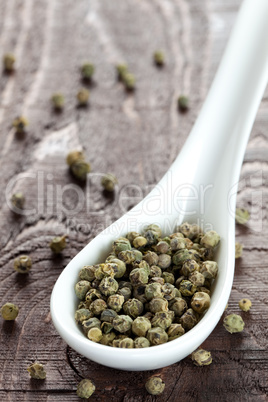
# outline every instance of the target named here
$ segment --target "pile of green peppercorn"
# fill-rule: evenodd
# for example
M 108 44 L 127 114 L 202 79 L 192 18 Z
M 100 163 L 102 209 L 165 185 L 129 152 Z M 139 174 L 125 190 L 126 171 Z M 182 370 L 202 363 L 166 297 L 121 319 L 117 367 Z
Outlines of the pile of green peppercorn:
M 94 265 L 84 266 L 79 273 L 79 280 L 75 286 L 75 292 L 80 302 L 75 313 L 75 320 L 82 328 L 86 336 L 92 341 L 110 346 L 124 348 L 140 348 L 158 345 L 176 339 L 194 327 L 202 317 L 210 305 L 210 287 L 218 272 L 218 265 L 213 259 L 214 251 L 220 240 L 220 236 L 213 230 L 204 233 L 199 226 L 195 224 L 184 223 L 178 227 L 177 232 L 166 237 L 162 237 L 160 226 L 154 224 L 147 226 L 142 233 L 130 232 L 113 242 L 111 252 L 104 263 Z

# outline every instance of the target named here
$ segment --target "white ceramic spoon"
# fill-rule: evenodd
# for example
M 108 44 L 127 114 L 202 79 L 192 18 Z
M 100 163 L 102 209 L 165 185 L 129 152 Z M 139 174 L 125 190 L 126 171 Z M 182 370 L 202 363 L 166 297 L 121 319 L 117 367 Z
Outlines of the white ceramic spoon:
M 90 359 L 104 365 L 125 370 L 149 370 L 167 366 L 184 358 L 197 348 L 210 334 L 220 319 L 227 303 L 232 285 L 234 270 L 235 240 L 235 224 L 234 217 L 238 180 L 245 150 L 254 119 L 268 79 L 268 0 L 245 0 L 242 6 L 218 71 L 201 112 L 181 152 L 167 173 L 153 191 L 135 207 L 91 241 L 66 267 L 55 284 L 51 298 L 51 314 L 55 327 L 64 340 L 75 350 Z M 140 231 L 147 223 L 158 223 L 166 234 L 171 233 L 177 224 L 184 221 L 195 222 L 207 229 L 215 229 L 221 236 L 221 241 L 216 258 L 219 266 L 219 273 L 214 286 L 210 308 L 200 322 L 191 330 L 180 338 L 162 345 L 141 349 L 120 349 L 93 343 L 84 336 L 74 321 L 74 313 L 78 302 L 74 293 L 74 285 L 78 279 L 78 272 L 85 265 L 104 261 L 114 239 L 132 230 Z

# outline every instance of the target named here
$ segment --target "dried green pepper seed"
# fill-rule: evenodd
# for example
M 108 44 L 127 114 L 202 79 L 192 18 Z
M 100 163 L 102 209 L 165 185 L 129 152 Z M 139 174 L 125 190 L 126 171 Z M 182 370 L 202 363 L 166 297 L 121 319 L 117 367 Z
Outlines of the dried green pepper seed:
M 94 328 L 99 328 L 100 330 L 101 325 L 101 321 L 97 318 L 95 317 L 93 317 L 83 321 L 82 326 L 83 330 L 85 334 L 88 334 L 89 329 Z
M 49 245 L 51 250 L 56 254 L 58 254 L 62 252 L 66 247 L 66 235 L 62 236 L 58 236 L 53 238 Z
M 162 289 L 162 285 L 159 283 L 150 283 L 146 285 L 145 290 L 145 295 L 147 300 L 149 301 L 156 297 L 158 297 L 163 298 Z
M 5 303 L 1 308 L 0 312 L 3 319 L 9 321 L 15 320 L 18 315 L 19 311 L 19 310 L 18 306 L 12 303 Z
M 241 310 L 245 312 L 249 311 L 252 305 L 252 303 L 250 299 L 244 298 L 239 301 L 239 306 Z
M 122 307 L 124 302 L 125 302 L 124 296 L 120 294 L 116 294 L 109 296 L 107 302 L 109 308 L 117 312 L 119 312 L 120 311 Z
M 111 174 L 112 173 L 106 173 L 101 179 L 101 184 L 105 190 L 109 192 L 113 192 L 115 188 L 115 186 L 118 182 L 118 181 L 115 175 Z
M 243 249 L 243 245 L 241 243 L 237 242 L 235 242 L 235 257 L 236 259 L 241 257 L 242 255 Z
M 145 269 L 141 268 L 136 268 L 132 270 L 129 276 L 129 278 L 131 282 L 134 286 L 143 285 L 147 284 L 148 282 L 148 275 Z
M 137 348 L 145 348 L 150 346 L 150 343 L 148 339 L 144 337 L 138 337 L 134 339 L 134 347 Z
M 171 324 L 174 318 L 174 312 L 172 311 L 169 311 L 165 312 L 159 312 L 155 313 L 154 317 L 152 318 L 151 323 L 152 327 L 160 327 L 165 330 L 170 327 Z
M 78 150 L 72 150 L 74 151 L 70 151 L 67 156 L 66 159 L 67 164 L 70 166 L 75 162 L 78 160 L 84 159 L 84 153 L 82 151 Z
M 180 297 L 175 297 L 174 300 L 173 298 L 169 304 L 169 309 L 175 313 L 175 316 L 179 317 L 183 315 L 182 314 L 186 312 L 187 308 L 187 302 L 183 299 Z
M 11 53 L 5 53 L 3 57 L 3 66 L 5 71 L 9 73 L 13 71 L 14 69 L 14 65 L 16 60 L 15 56 Z
M 250 214 L 248 210 L 241 208 L 236 208 L 236 212 L 235 217 L 236 222 L 240 224 L 244 224 L 247 223 L 250 217 Z
M 82 322 L 88 319 L 93 317 L 93 313 L 89 309 L 83 308 L 79 308 L 75 313 L 75 321 L 79 323 L 84 323 Z
M 23 209 L 25 202 L 25 198 L 23 194 L 24 193 L 18 192 L 16 193 L 14 193 L 11 198 L 11 203 L 14 208 L 19 209 Z
M 154 63 L 158 66 L 160 67 L 164 65 L 165 63 L 165 59 L 164 55 L 162 51 L 158 50 L 159 51 L 155 51 L 153 55 Z
M 191 300 L 191 306 L 193 310 L 200 314 L 207 310 L 209 308 L 210 304 L 210 297 L 207 293 L 203 292 L 196 292 L 193 296 Z
M 135 318 L 132 324 L 132 332 L 139 337 L 146 337 L 146 335 L 148 331 L 151 327 L 151 323 L 149 319 L 143 316 Z
M 154 345 L 159 345 L 167 342 L 168 340 L 168 336 L 166 332 L 163 328 L 159 327 L 155 327 L 150 329 L 149 329 L 147 333 L 147 338 L 149 341 L 151 345 L 156 346 Z
M 174 323 L 170 325 L 167 331 L 168 337 L 168 341 L 173 340 L 181 336 L 185 333 L 185 331 L 181 324 L 175 323 Z
M 220 237 L 217 232 L 216 232 L 212 230 L 205 233 L 204 236 L 202 236 L 200 240 L 200 244 L 204 246 L 205 247 L 209 248 L 210 247 L 214 248 L 218 245 L 220 241 Z
M 184 262 L 181 270 L 181 274 L 185 276 L 188 276 L 195 271 L 199 271 L 199 264 L 194 260 L 188 260 Z
M 178 107 L 180 111 L 184 111 L 183 112 L 188 110 L 189 108 L 189 101 L 188 97 L 184 96 L 186 95 L 181 95 L 180 97 L 179 95 L 178 102 Z
M 169 244 L 165 241 L 159 241 L 155 247 L 157 253 L 162 254 L 166 254 L 166 253 L 170 252 L 171 249 Z
M 113 319 L 112 323 L 114 327 L 114 329 L 121 333 L 124 333 L 131 329 L 132 324 L 133 322 L 132 318 L 127 315 L 120 315 Z
M 134 348 L 134 342 L 132 338 L 127 337 L 119 341 L 119 346 L 117 347 L 122 348 Z
M 183 296 L 192 296 L 196 291 L 196 287 L 191 281 L 187 280 L 182 280 L 181 284 L 180 282 L 179 290 Z
M 191 273 L 188 278 L 193 284 L 197 287 L 203 286 L 205 282 L 205 278 L 203 274 L 197 271 Z
M 55 109 L 60 110 L 62 110 L 64 106 L 65 101 L 64 96 L 60 93 L 56 93 L 52 95 L 51 99 L 52 105 Z
M 120 64 L 116 65 L 116 68 L 118 76 L 118 80 L 123 80 L 124 75 L 128 72 L 128 66 L 125 64 Z
M 162 234 L 162 232 L 160 226 L 156 224 L 152 224 L 148 225 L 148 226 L 144 228 L 144 232 L 150 231 L 154 232 L 157 238 L 160 238 Z
M 94 280 L 95 278 L 95 272 L 97 268 L 96 266 L 85 266 L 80 270 L 79 274 L 79 278 L 82 280 L 86 280 L 90 282 Z
M 200 268 L 200 272 L 205 278 L 206 279 L 212 279 L 216 278 L 218 271 L 218 264 L 214 261 L 210 261 L 208 260 L 203 262 Z
M 173 274 L 170 272 L 163 272 L 162 274 L 163 280 L 164 278 L 165 283 L 168 283 L 173 285 L 175 283 L 175 279 L 174 274 Z
M 85 181 L 87 177 L 87 175 L 91 170 L 91 165 L 82 158 L 78 159 L 70 166 L 70 169 L 74 177 L 82 181 Z
M 81 67 L 81 74 L 83 79 L 86 80 L 91 80 L 95 71 L 95 68 L 93 64 L 91 63 L 84 63 Z
M 195 365 L 200 366 L 209 365 L 212 363 L 212 359 L 211 354 L 210 352 L 203 349 L 199 349 L 195 351 L 191 354 L 191 356 L 192 360 Z
M 148 393 L 152 395 L 157 395 L 161 394 L 164 390 L 165 388 L 165 384 L 160 377 L 152 376 L 154 377 L 149 378 L 146 383 L 145 386 Z
M 150 310 L 152 313 L 163 312 L 168 311 L 168 301 L 165 299 L 158 297 L 154 297 L 149 303 Z
M 232 334 L 234 333 L 241 332 L 243 331 L 245 323 L 244 322 L 241 316 L 240 316 L 236 314 L 231 314 L 227 316 L 226 316 L 223 321 L 223 324 L 226 330 Z
M 171 256 L 167 254 L 160 254 L 159 257 L 158 262 L 158 266 L 163 269 L 167 269 L 171 264 Z
M 125 72 L 122 77 L 122 80 L 125 86 L 126 90 L 130 91 L 134 90 L 136 85 L 136 81 L 135 77 L 132 73 L 128 72 Z
M 191 254 L 190 256 L 189 250 L 185 249 L 179 249 L 173 256 L 172 261 L 175 265 L 179 266 L 183 265 L 183 263 L 187 260 L 191 259 Z
M 96 316 L 96 315 L 100 315 L 103 311 L 107 309 L 107 305 L 105 301 L 101 299 L 96 299 L 90 304 L 89 308 L 92 313 Z
M 76 96 L 77 98 L 78 104 L 81 106 L 86 106 L 88 103 L 89 98 L 90 94 L 90 93 L 87 89 L 83 88 L 81 88 L 78 92 Z
M 91 287 L 91 283 L 85 280 L 81 280 L 75 284 L 75 293 L 78 299 L 83 300 L 85 297 L 87 293 Z
M 21 255 L 21 256 L 16 258 L 14 261 L 14 267 L 15 271 L 16 271 L 23 274 L 28 273 L 32 266 L 32 261 L 30 257 L 26 255 Z
M 124 303 L 123 308 L 124 312 L 132 318 L 134 318 L 134 319 L 141 315 L 143 311 L 143 304 L 140 300 L 133 298 L 128 300 Z
M 130 232 L 128 232 L 126 236 L 126 238 L 131 242 L 129 243 L 133 244 L 133 240 L 137 237 L 141 235 L 137 232 L 133 231 Z
M 143 259 L 151 266 L 155 265 L 157 266 L 158 261 L 159 257 L 158 256 L 155 252 L 152 251 L 148 251 L 144 254 Z M 148 242 L 148 239 L 147 240 Z
M 83 399 L 87 399 L 88 398 L 93 394 L 95 390 L 95 386 L 91 380 L 87 379 L 84 379 L 78 384 L 76 394 L 77 392 L 77 396 Z
M 189 309 L 181 316 L 180 321 L 180 322 L 184 329 L 189 330 L 193 328 L 197 323 L 197 316 L 195 312 L 191 309 Z
M 136 248 L 142 247 L 146 245 L 147 243 L 147 239 L 145 237 L 141 236 L 137 236 L 133 241 L 133 246 Z
M 131 250 L 131 245 L 128 239 L 124 238 L 119 238 L 113 242 L 112 248 L 115 254 L 117 255 L 122 251 Z
M 103 321 L 107 322 L 112 323 L 113 319 L 117 317 L 117 312 L 115 310 L 111 309 L 106 309 L 101 313 L 100 320 Z M 109 298 L 108 299 L 109 301 Z
M 97 343 L 100 342 L 101 339 L 103 334 L 102 333 L 101 329 L 97 327 L 93 327 L 88 330 L 87 337 L 92 341 Z
M 40 362 L 35 362 L 27 367 L 27 370 L 32 378 L 37 379 L 42 379 L 42 380 L 46 378 L 46 372 L 44 368 L 43 364 L 39 363 Z
M 23 134 L 25 132 L 25 128 L 27 127 L 29 123 L 27 119 L 23 116 L 18 116 L 13 122 L 13 126 L 15 129 L 16 133 L 21 134 Z

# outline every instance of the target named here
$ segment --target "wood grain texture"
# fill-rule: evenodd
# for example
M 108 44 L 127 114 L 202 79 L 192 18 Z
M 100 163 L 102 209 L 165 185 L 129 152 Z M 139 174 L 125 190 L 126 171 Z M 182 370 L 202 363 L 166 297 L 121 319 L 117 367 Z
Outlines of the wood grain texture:
M 115 1 L 79 0 L 1 0 L 0 5 L 0 58 L 6 52 L 13 52 L 17 59 L 15 72 L 11 75 L 0 74 L 0 155 L 1 161 L 0 190 L 0 303 L 12 301 L 21 308 L 16 322 L 0 322 L 0 401 L 77 401 L 76 386 L 82 378 L 90 378 L 96 383 L 96 391 L 91 400 L 135 402 L 156 400 L 143 389 L 149 375 L 160 374 L 167 385 L 165 391 L 157 400 L 162 402 L 193 401 L 266 401 L 268 389 L 268 354 L 267 350 L 268 316 L 267 280 L 268 218 L 267 214 L 268 192 L 268 93 L 267 89 L 259 110 L 247 148 L 239 182 L 238 205 L 250 209 L 251 218 L 247 225 L 237 227 L 237 240 L 244 244 L 243 258 L 237 260 L 233 288 L 227 312 L 239 313 L 238 302 L 242 297 L 250 297 L 254 303 L 250 313 L 241 313 L 246 324 L 244 333 L 233 335 L 226 332 L 221 321 L 203 345 L 213 355 L 213 364 L 207 367 L 194 367 L 189 357 L 165 369 L 148 372 L 123 372 L 103 367 L 84 358 L 66 345 L 54 329 L 49 312 L 50 295 L 56 279 L 69 261 L 95 235 L 134 205 L 154 186 L 166 171 L 180 150 L 197 116 L 213 78 L 242 0 L 121 0 Z M 67 151 L 82 146 L 93 167 L 87 186 L 82 186 L 70 176 L 65 161 Z M 81 86 L 79 66 L 89 59 L 97 66 L 94 81 L 90 88 L 91 94 L 90 107 L 77 109 L 75 95 Z M 126 61 L 137 80 L 137 91 L 127 94 L 116 78 L 114 64 Z M 115 173 L 119 180 L 119 187 L 114 197 L 105 197 L 99 183 L 100 174 L 108 171 Z M 15 216 L 8 204 L 10 194 L 21 189 L 25 194 L 27 215 Z M 13 260 L 22 253 L 31 254 L 34 266 L 28 276 L 20 276 L 13 269 Z M 68 246 L 60 257 L 55 258 L 48 247 L 51 237 L 68 232 Z M 46 381 L 30 380 L 25 367 L 35 360 L 45 363 L 47 374 Z M 22 113 L 31 121 L 26 135 L 22 138 L 16 136 L 12 127 L 12 120 Z M 54 113 L 49 102 L 51 94 L 59 90 L 66 96 L 66 106 L 61 114 Z M 181 93 L 189 94 L 191 107 L 187 114 L 177 113 L 176 100 Z M 152 62 L 152 53 L 159 48 L 165 51 L 167 63 L 164 69 L 156 69 Z

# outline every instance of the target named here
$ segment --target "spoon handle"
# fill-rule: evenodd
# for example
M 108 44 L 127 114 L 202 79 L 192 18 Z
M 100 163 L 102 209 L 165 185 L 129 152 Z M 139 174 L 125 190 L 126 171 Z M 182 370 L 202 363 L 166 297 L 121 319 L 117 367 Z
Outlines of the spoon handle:
M 171 167 L 172 176 L 176 175 L 184 165 L 183 177 L 177 179 L 176 186 L 182 183 L 203 184 L 217 182 L 220 169 L 224 170 L 225 174 L 229 173 L 230 180 L 228 186 L 233 187 L 238 180 L 245 150 L 258 107 L 264 92 L 268 77 L 268 0 L 244 0 L 239 13 L 225 52 L 210 90 L 196 122 L 186 142 L 179 155 Z

